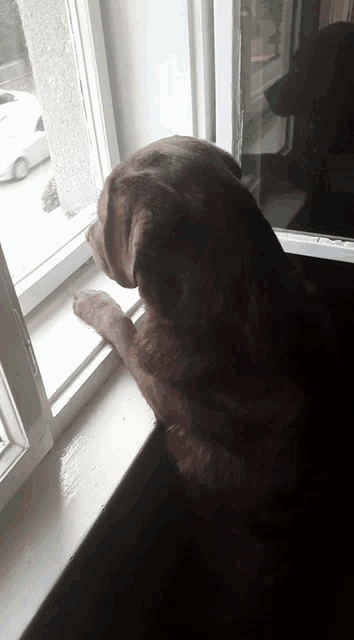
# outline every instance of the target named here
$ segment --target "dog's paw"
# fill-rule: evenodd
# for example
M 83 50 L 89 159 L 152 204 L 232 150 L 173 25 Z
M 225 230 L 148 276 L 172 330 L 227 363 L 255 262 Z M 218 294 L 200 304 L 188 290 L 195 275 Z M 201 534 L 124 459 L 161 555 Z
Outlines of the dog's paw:
M 107 294 L 101 291 L 89 290 L 83 290 L 74 293 L 73 311 L 75 315 L 91 326 L 103 337 L 108 340 L 112 341 L 112 326 L 117 323 L 120 319 L 128 317 L 123 312 L 120 306 Z

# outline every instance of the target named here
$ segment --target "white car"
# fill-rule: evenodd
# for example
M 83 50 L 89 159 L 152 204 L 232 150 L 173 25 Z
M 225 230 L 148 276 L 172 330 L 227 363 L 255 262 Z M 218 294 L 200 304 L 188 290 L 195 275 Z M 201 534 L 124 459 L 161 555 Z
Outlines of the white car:
M 29 169 L 49 156 L 49 148 L 46 134 L 44 129 L 40 106 L 35 96 L 22 92 L 10 92 L 0 91 L 0 182 L 13 179 L 19 180 L 23 179 L 28 175 Z
M 9 91 L 0 89 L 0 119 L 6 115 L 12 115 L 16 114 L 20 115 L 22 113 L 29 112 L 36 113 L 40 112 L 40 106 L 36 97 L 30 93 L 19 91 Z

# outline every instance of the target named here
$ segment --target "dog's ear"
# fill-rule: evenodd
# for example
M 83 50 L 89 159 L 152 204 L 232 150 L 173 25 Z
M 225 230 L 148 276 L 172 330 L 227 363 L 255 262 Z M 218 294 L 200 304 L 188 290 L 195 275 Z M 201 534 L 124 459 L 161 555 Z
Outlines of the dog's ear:
M 102 199 L 105 212 L 103 224 L 103 236 L 105 255 L 112 277 L 122 286 L 129 288 L 138 286 L 142 297 L 165 318 L 188 325 L 197 323 L 200 317 L 205 316 L 203 304 L 199 303 L 199 312 L 196 313 L 197 296 L 204 301 L 206 296 L 202 294 L 202 283 L 207 283 L 209 294 L 208 305 L 214 309 L 218 302 L 216 298 L 212 304 L 212 297 L 217 298 L 216 290 L 213 286 L 213 270 L 208 270 L 207 265 L 202 265 L 200 259 L 204 244 L 208 244 L 201 224 L 196 237 L 188 217 L 188 202 L 164 181 L 156 170 L 147 170 L 123 175 L 119 171 L 107 178 Z
M 132 180 L 126 179 L 117 179 L 113 173 L 107 180 L 105 185 L 106 195 L 104 228 L 103 233 L 105 252 L 107 261 L 113 278 L 122 286 L 126 288 L 134 288 L 138 285 L 135 268 L 136 262 L 136 256 L 143 231 L 143 211 L 137 210 Z
M 155 172 L 147 170 L 128 178 L 131 184 L 131 193 L 130 206 L 134 208 L 140 221 L 135 254 L 135 273 L 141 295 L 163 318 L 172 321 L 174 325 L 189 326 L 201 323 L 222 310 L 223 302 L 218 285 L 218 273 L 215 267 L 214 255 L 217 244 L 218 227 L 223 223 L 216 209 L 212 214 L 213 220 L 206 216 L 203 207 L 204 193 L 199 195 L 197 190 L 188 195 L 182 185 L 178 192 Z M 198 202 L 201 195 L 202 203 Z

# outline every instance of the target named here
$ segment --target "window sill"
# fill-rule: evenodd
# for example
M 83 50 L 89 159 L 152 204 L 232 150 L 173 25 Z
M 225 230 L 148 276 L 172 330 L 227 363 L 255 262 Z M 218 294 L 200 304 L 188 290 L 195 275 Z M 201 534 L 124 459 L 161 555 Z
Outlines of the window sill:
M 0 553 L 2 606 L 0 625 L 2 640 L 17 640 L 36 614 L 46 597 L 62 575 L 82 542 L 95 524 L 104 508 L 154 429 L 154 416 L 141 394 L 135 382 L 127 370 L 121 366 L 80 414 L 0 514 L 3 536 Z
M 276 234 L 281 245 L 285 252 L 297 255 L 336 261 L 354 263 L 354 242 L 346 238 L 335 238 L 317 235 L 303 232 L 301 233 L 287 231 L 279 228 L 274 227 L 273 229 Z

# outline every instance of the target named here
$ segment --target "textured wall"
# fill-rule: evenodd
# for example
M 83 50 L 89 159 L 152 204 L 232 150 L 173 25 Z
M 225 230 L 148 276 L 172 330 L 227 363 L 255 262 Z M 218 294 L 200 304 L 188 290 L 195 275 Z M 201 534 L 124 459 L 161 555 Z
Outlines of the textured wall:
M 70 36 L 64 0 L 18 0 L 18 3 L 35 80 L 37 93 L 43 109 L 45 127 L 48 135 L 52 163 L 58 189 L 61 206 L 64 211 L 77 212 L 97 199 L 97 193 L 90 162 L 90 146 L 84 118 L 84 111 L 80 91 L 72 41 Z

